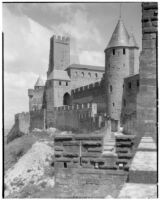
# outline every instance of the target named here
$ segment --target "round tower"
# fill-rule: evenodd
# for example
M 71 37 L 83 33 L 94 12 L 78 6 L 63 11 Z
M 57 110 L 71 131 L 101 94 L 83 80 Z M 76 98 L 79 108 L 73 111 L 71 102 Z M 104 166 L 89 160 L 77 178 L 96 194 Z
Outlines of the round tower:
M 135 40 L 134 35 L 130 36 L 127 31 L 122 20 L 120 19 L 119 19 L 111 38 L 104 52 L 105 52 L 105 71 L 106 93 L 106 111 L 107 115 L 111 118 L 112 131 L 117 131 L 120 124 L 120 119 L 122 103 L 123 87 L 124 82 L 124 78 L 128 76 L 133 74 L 138 73 L 138 66 L 139 68 L 138 59 L 139 61 L 138 50 L 139 48 L 136 43 Z

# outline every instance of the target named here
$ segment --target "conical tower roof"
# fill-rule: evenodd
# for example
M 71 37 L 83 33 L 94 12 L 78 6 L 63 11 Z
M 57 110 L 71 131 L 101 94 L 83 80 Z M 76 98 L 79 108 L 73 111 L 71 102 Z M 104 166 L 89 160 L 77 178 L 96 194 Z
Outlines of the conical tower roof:
M 35 84 L 35 87 L 40 87 L 44 86 L 44 84 L 42 78 L 39 76 Z
M 126 29 L 122 20 L 120 19 L 119 19 L 114 31 L 110 40 L 106 49 L 114 47 L 118 47 L 125 46 L 127 47 L 130 46 L 129 43 L 129 35 Z
M 139 48 L 138 44 L 137 43 L 133 34 L 132 32 L 129 39 L 129 43 L 131 47 Z

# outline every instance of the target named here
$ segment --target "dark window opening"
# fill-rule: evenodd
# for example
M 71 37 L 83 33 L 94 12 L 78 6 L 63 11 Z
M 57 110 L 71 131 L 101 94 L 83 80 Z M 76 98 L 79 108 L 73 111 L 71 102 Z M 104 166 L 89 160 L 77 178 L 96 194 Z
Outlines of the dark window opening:
M 129 89 L 131 89 L 131 82 L 129 82 L 128 85 Z
M 98 74 L 96 72 L 95 75 L 96 79 L 98 76 Z
M 68 82 L 66 82 L 66 86 L 68 86 Z
M 61 85 L 61 81 L 59 81 L 59 85 Z
M 110 92 L 112 92 L 112 85 L 110 85 Z
M 113 51 L 113 55 L 115 55 L 115 49 L 111 50 Z
M 114 105 L 114 102 L 112 104 L 114 108 L 115 103 Z
M 125 52 L 125 48 L 123 48 L 123 55 L 125 55 L 126 51 Z
M 137 80 L 137 87 L 139 87 L 139 80 Z
M 69 94 L 67 93 L 65 93 L 63 97 L 63 105 L 70 105 L 71 103 L 71 98 Z
M 81 76 L 84 77 L 84 72 L 83 73 L 82 71 Z
M 68 163 L 64 162 L 64 168 L 67 168 L 67 164 Z
M 123 102 L 124 106 L 126 106 L 126 102 L 125 98 Z

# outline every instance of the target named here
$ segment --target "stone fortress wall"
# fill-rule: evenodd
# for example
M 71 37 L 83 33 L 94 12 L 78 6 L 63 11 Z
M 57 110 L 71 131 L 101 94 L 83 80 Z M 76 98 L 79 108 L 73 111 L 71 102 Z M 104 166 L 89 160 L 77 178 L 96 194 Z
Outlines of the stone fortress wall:
M 127 175 L 132 153 L 134 141 L 134 137 L 130 137 L 120 136 L 116 138 L 116 148 L 115 152 L 111 152 L 107 154 L 104 153 L 104 134 L 70 134 L 72 135 L 60 136 L 56 136 L 54 141 L 55 147 L 54 146 L 55 152 L 54 162 L 55 172 L 55 181 L 56 183 L 54 189 L 55 197 L 64 198 L 78 197 L 89 198 L 103 198 L 109 196 L 116 197 L 119 192 L 127 179 Z M 121 150 L 125 149 L 125 151 Z
M 29 133 L 30 121 L 30 113 L 28 112 L 21 112 L 23 113 L 19 113 L 15 115 L 15 121 L 13 126 L 10 131 L 8 136 L 7 137 L 7 142 L 9 142 L 13 140 L 14 138 L 19 137 L 25 134 L 28 134 Z
M 71 80 L 71 89 L 75 89 L 80 87 L 83 86 L 88 85 L 95 82 L 101 81 L 101 80 L 103 77 L 105 70 L 104 72 L 104 67 L 96 66 L 85 65 L 81 65 L 80 64 L 79 69 L 77 64 L 71 64 L 66 70 Z
M 71 90 L 71 94 L 72 104 L 79 104 L 83 103 L 92 102 L 97 104 L 97 112 L 100 113 L 104 113 L 104 112 L 106 109 L 105 97 L 104 90 L 105 92 L 105 87 L 104 80 L 99 81 L 101 82 L 95 82 L 95 83 L 84 86 Z

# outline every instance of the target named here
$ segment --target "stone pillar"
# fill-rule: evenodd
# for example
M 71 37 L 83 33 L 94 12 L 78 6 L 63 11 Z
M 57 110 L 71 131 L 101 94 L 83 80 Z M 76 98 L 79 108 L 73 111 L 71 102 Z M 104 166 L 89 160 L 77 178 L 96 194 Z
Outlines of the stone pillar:
M 143 35 L 142 40 L 142 51 L 140 59 L 140 87 L 139 94 L 137 100 L 137 133 L 138 139 L 137 144 L 138 144 L 142 136 L 152 135 L 151 136 L 155 139 L 153 140 L 157 141 L 157 40 L 158 34 L 157 30 L 158 16 L 158 5 L 155 1 L 151 3 L 142 3 L 142 31 Z

